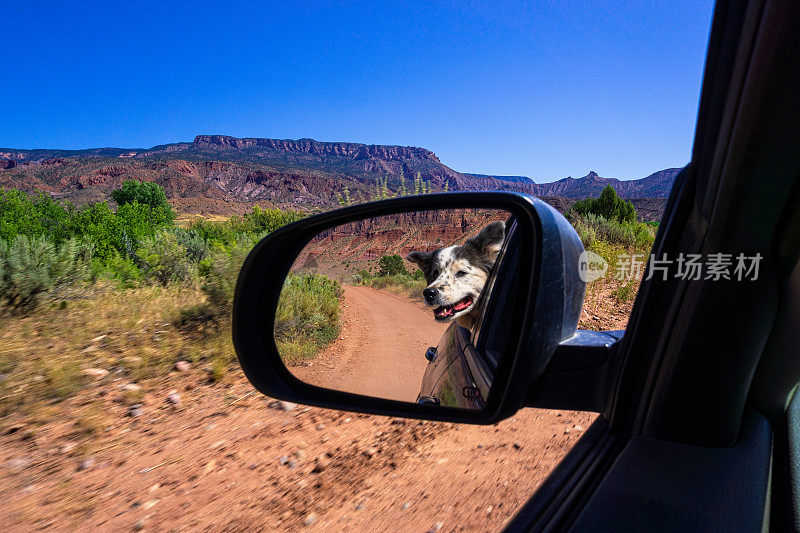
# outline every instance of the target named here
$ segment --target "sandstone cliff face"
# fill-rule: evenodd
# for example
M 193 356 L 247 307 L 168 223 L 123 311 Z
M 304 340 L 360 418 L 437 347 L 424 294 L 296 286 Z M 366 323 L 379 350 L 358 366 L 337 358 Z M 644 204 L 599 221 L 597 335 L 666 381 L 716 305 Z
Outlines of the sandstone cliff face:
M 442 247 L 462 243 L 469 237 L 478 233 L 485 225 L 494 220 L 506 220 L 510 214 L 504 211 L 479 209 L 454 209 L 435 211 L 421 211 L 371 218 L 332 228 L 320 234 L 307 245 L 295 261 L 295 269 L 301 269 L 307 265 L 313 265 L 314 270 L 336 275 L 346 272 L 355 272 L 360 269 L 374 267 L 382 256 L 396 254 L 404 257 L 413 250 L 429 251 Z M 416 270 L 416 266 L 406 262 L 407 269 L 411 272 Z
M 318 141 L 311 139 L 288 140 L 234 137 L 218 135 L 199 135 L 191 142 L 167 144 L 147 149 L 100 148 L 84 150 L 30 150 L 0 149 L 0 186 L 18 188 L 28 192 L 45 191 L 78 203 L 108 199 L 111 191 L 127 179 L 153 181 L 163 186 L 168 196 L 184 209 L 212 205 L 217 209 L 230 210 L 233 204 L 250 205 L 255 203 L 319 211 L 336 207 L 345 190 L 353 202 L 365 202 L 375 197 L 379 180 L 386 180 L 389 194 L 396 194 L 404 184 L 407 192 L 413 192 L 413 179 L 418 175 L 430 185 L 433 191 L 492 190 L 515 191 L 542 196 L 576 199 L 597 195 L 609 183 L 622 196 L 632 198 L 666 198 L 678 169 L 665 169 L 640 180 L 623 181 L 603 178 L 592 172 L 580 179 L 567 178 L 550 183 L 539 184 L 520 176 L 503 177 L 460 173 L 443 164 L 433 152 L 422 148 Z
M 379 158 L 383 160 L 390 161 L 414 158 L 440 163 L 439 159 L 431 152 L 422 148 L 397 146 L 372 145 L 338 142 L 319 142 L 312 139 L 284 140 L 260 138 L 240 138 L 218 135 L 198 135 L 194 141 L 194 145 L 199 148 L 208 149 L 229 149 L 242 150 L 256 148 L 264 148 L 287 153 L 345 157 L 355 159 Z

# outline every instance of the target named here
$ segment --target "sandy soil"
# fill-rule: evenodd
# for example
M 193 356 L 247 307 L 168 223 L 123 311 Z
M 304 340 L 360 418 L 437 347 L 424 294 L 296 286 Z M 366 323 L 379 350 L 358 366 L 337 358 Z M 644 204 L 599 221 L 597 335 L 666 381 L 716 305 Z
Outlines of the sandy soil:
M 496 425 L 483 427 L 393 419 L 284 404 L 256 394 L 237 367 L 220 383 L 209 383 L 204 372 L 194 368 L 147 381 L 142 387 L 141 412 L 132 418 L 124 389 L 133 385 L 113 373 L 97 379 L 90 387 L 64 402 L 75 411 L 99 402 L 104 408 L 103 424 L 89 437 L 73 418 L 50 424 L 33 432 L 11 424 L 0 424 L 0 523 L 6 531 L 52 530 L 133 531 L 497 531 L 511 518 L 594 420 L 595 414 L 527 409 Z M 441 332 L 420 306 L 392 295 L 366 289 L 347 292 L 343 338 L 309 367 L 296 369 L 313 379 L 328 380 L 346 374 L 336 383 L 370 393 L 415 396 L 424 362 L 422 350 Z M 371 347 L 373 365 L 363 364 L 355 350 L 362 345 Z M 389 311 L 367 319 L 361 310 L 377 306 Z M 411 331 L 421 332 L 423 338 L 411 338 Z
M 527 409 L 496 426 L 484 427 L 422 422 L 361 415 L 289 405 L 287 410 L 254 393 L 240 372 L 233 384 L 211 387 L 176 372 L 165 385 L 180 386 L 182 401 L 179 407 L 163 401 L 170 389 L 149 392 L 143 414 L 132 420 L 122 404 L 114 409 L 118 420 L 89 446 L 71 439 L 71 427 L 53 428 L 53 436 L 28 437 L 14 433 L 3 437 L 0 476 L 0 521 L 6 531 L 24 531 L 34 529 L 115 531 L 137 529 L 152 531 L 293 531 L 303 529 L 326 531 L 425 531 L 441 522 L 443 531 L 497 531 L 538 486 L 594 419 L 592 414 Z M 96 392 L 112 395 L 119 384 L 109 384 Z
M 315 385 L 354 393 L 412 402 L 416 400 L 427 364 L 424 354 L 428 346 L 434 346 L 447 328 L 447 324 L 438 323 L 424 306 L 387 292 L 361 286 L 345 286 L 342 310 L 342 331 L 338 339 L 306 366 L 291 367 L 291 371 L 300 379 Z

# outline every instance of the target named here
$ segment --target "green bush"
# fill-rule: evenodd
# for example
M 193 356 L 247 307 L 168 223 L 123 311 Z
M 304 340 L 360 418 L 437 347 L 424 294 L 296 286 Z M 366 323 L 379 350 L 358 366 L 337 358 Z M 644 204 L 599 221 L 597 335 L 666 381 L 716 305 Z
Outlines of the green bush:
M 603 217 L 608 220 L 617 221 L 621 223 L 636 223 L 636 214 L 635 209 L 632 203 L 619 197 L 613 187 L 607 185 L 603 190 L 598 198 L 589 198 L 575 202 L 572 207 L 573 211 L 580 215 L 587 215 L 592 214 Z
M 16 311 L 30 311 L 40 303 L 42 295 L 56 288 L 82 281 L 88 277 L 91 258 L 91 248 L 74 239 L 67 240 L 58 248 L 51 242 L 40 236 L 29 237 L 25 235 L 18 235 L 10 244 L 0 240 L 0 300 Z
M 103 260 L 96 257 L 92 264 L 93 272 L 93 278 L 101 277 L 105 277 L 119 282 L 122 288 L 133 288 L 137 286 L 142 279 L 142 274 L 137 263 L 133 258 L 127 257 L 114 250 L 110 256 Z
M 572 223 L 586 248 L 594 248 L 598 241 L 640 249 L 645 249 L 652 246 L 654 239 L 655 231 L 653 227 L 647 224 L 635 222 L 631 223 L 623 223 L 616 220 L 610 220 L 594 214 L 582 215 L 571 213 L 569 217 Z
M 313 356 L 335 339 L 340 332 L 339 317 L 340 299 L 343 293 L 339 283 L 319 274 L 290 274 L 285 281 L 279 300 L 274 329 L 276 342 L 282 358 L 289 363 Z
M 162 188 L 155 183 L 128 181 L 111 193 L 118 206 L 115 212 L 106 202 L 93 203 L 77 208 L 70 203 L 62 204 L 45 194 L 30 196 L 20 191 L 0 189 L 0 302 L 17 309 L 35 306 L 39 296 L 56 287 L 65 286 L 79 279 L 103 277 L 118 280 L 123 287 L 134 287 L 145 281 L 163 284 L 192 281 L 201 276 L 201 287 L 208 297 L 208 314 L 215 317 L 229 314 L 239 270 L 248 252 L 260 238 L 279 227 L 302 218 L 302 213 L 255 207 L 250 213 L 221 222 L 197 221 L 185 229 L 175 226 L 173 213 Z
M 176 232 L 170 231 L 162 231 L 147 239 L 143 240 L 137 253 L 141 266 L 142 273 L 146 278 L 154 280 L 163 285 L 173 282 L 181 282 L 190 280 L 195 278 L 197 273 L 197 267 L 188 256 L 186 247 L 182 244 Z
M 10 242 L 18 235 L 44 236 L 58 245 L 73 234 L 73 225 L 71 221 L 71 216 L 76 210 L 71 204 L 61 205 L 56 202 L 48 195 L 41 193 L 32 198 L 20 191 L 0 189 L 0 238 Z
M 163 188 L 157 184 L 150 182 L 135 180 L 126 180 L 119 189 L 112 191 L 111 195 L 114 201 L 120 206 L 136 203 L 143 205 L 168 211 L 172 211 Z
M 105 202 L 93 203 L 77 208 L 71 204 L 60 204 L 44 193 L 31 197 L 18 190 L 0 190 L 0 238 L 10 242 L 20 235 L 31 237 L 43 237 L 58 247 L 69 238 L 77 238 L 86 242 L 90 242 L 96 256 L 106 260 L 116 252 L 128 257 L 133 257 L 141 239 L 154 235 L 159 229 L 172 226 L 174 215 L 161 188 L 155 184 L 147 184 L 150 196 L 164 199 L 161 203 L 148 197 L 142 199 L 157 204 L 141 203 L 135 200 L 122 202 L 115 213 Z
M 278 228 L 302 218 L 303 214 L 293 211 L 283 211 L 279 209 L 265 209 L 255 206 L 251 212 L 241 217 L 232 217 L 228 220 L 222 222 L 208 221 L 203 219 L 192 222 L 189 226 L 189 231 L 199 236 L 210 246 L 227 247 L 234 243 L 243 235 L 255 236 L 268 234 Z
M 380 276 L 390 276 L 398 274 L 408 274 L 402 259 L 399 255 L 395 254 L 393 255 L 382 256 L 378 262 Z
M 153 235 L 160 229 L 171 226 L 171 215 L 160 208 L 154 208 L 144 204 L 131 203 L 120 206 L 116 212 L 112 211 L 106 202 L 99 202 L 92 204 L 88 204 L 76 212 L 73 218 L 73 223 L 75 227 L 75 234 L 93 243 L 98 257 L 105 259 L 117 252 L 128 257 L 134 257 L 141 241 L 145 238 Z
M 238 277 L 241 267 L 249 252 L 252 248 L 252 244 L 245 241 L 237 243 L 228 250 L 221 250 L 214 253 L 210 260 L 207 273 L 201 287 L 206 296 L 211 309 L 211 314 L 218 316 L 225 316 L 231 314 L 233 298 Z

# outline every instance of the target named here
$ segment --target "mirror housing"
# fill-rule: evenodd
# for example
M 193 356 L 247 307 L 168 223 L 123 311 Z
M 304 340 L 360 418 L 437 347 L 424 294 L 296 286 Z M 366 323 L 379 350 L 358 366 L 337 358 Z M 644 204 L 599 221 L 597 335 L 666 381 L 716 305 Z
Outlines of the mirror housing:
M 234 347 L 244 373 L 257 390 L 272 397 L 321 407 L 375 414 L 455 422 L 490 424 L 511 416 L 524 405 L 529 386 L 544 372 L 560 344 L 575 335 L 585 293 L 585 284 L 579 276 L 579 259 L 584 250 L 578 235 L 566 219 L 551 206 L 531 196 L 509 192 L 458 192 L 405 197 L 357 205 L 309 217 L 274 231 L 256 245 L 242 266 L 234 297 L 232 330 Z M 362 219 L 411 211 L 446 209 L 454 208 L 502 209 L 511 213 L 516 223 L 515 238 L 505 246 L 512 247 L 516 274 L 502 308 L 508 310 L 508 337 L 485 410 L 473 411 L 375 398 L 313 386 L 298 379 L 287 370 L 279 355 L 272 327 L 283 283 L 297 255 L 314 236 L 329 228 Z

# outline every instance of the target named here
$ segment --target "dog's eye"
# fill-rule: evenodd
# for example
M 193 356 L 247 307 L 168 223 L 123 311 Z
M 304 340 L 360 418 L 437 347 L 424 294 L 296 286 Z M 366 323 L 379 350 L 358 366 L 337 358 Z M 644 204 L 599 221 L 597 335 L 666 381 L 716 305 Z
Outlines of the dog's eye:
M 462 277 L 466 275 L 467 273 L 464 271 L 458 271 L 456 274 L 457 277 Z

